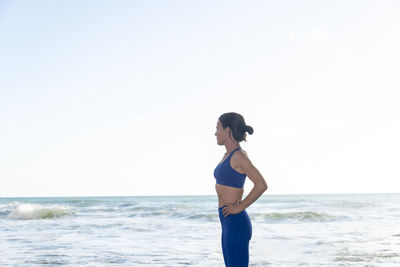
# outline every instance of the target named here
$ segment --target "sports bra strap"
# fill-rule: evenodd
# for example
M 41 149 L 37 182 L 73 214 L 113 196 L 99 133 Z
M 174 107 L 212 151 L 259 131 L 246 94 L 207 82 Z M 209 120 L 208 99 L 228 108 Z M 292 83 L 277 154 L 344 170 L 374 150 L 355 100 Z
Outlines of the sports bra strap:
M 234 152 L 242 148 L 240 147 L 237 148 L 232 151 L 228 157 L 229 159 L 233 154 Z

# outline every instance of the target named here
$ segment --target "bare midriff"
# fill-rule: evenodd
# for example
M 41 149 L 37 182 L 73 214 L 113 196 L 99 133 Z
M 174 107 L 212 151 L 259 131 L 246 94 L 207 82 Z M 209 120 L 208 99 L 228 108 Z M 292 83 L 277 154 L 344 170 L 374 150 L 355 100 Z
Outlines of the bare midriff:
M 234 204 L 240 202 L 242 199 L 243 194 L 244 190 L 243 188 L 238 188 L 217 184 L 215 186 L 218 197 L 218 206 L 221 207 L 228 204 Z

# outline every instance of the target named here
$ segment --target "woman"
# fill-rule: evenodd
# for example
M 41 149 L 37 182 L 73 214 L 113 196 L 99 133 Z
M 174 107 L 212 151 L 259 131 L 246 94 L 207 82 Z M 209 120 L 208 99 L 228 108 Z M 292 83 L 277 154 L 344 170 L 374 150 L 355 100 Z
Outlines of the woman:
M 219 213 L 222 229 L 221 241 L 224 260 L 226 267 L 247 267 L 249 260 L 249 243 L 252 233 L 252 227 L 250 219 L 245 209 L 260 197 L 267 188 L 267 185 L 263 177 L 260 173 L 252 164 L 247 155 L 247 153 L 240 148 L 239 142 L 246 140 L 246 132 L 253 134 L 253 128 L 245 124 L 243 116 L 237 113 L 230 112 L 220 116 L 217 125 L 216 137 L 218 145 L 224 145 L 227 151 L 222 160 L 215 169 L 214 174 L 216 181 L 216 188 L 219 204 Z M 242 202 L 243 188 L 246 176 L 254 183 L 254 187 Z

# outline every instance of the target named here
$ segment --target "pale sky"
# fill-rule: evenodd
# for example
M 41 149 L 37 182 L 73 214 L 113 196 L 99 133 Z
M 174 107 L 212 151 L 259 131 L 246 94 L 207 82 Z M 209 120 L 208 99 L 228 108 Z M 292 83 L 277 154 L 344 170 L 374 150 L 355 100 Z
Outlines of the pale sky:
M 208 1 L 0 1 L 0 197 L 29 196 L 208 195 L 215 194 L 213 171 L 225 152 L 224 147 L 217 146 L 214 134 L 218 117 L 225 112 L 235 111 L 242 114 L 255 131 L 242 146 L 270 186 L 265 194 L 308 193 L 369 193 L 400 192 L 400 49 L 400 1 Z M 245 195 L 251 190 L 253 183 L 246 179 Z

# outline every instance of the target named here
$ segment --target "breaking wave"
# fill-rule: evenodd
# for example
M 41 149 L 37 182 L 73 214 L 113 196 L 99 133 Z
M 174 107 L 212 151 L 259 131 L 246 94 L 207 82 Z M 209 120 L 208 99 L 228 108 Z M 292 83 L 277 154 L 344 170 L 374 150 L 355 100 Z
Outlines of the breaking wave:
M 74 213 L 71 207 L 63 205 L 44 205 L 28 203 L 21 203 L 15 202 L 17 203 L 12 204 L 12 208 L 11 212 L 7 216 L 8 218 L 15 219 L 50 219 L 57 218 L 72 214 Z
M 302 211 L 304 212 L 300 212 L 278 213 L 273 213 L 259 214 L 255 216 L 258 217 L 262 217 L 262 218 L 267 220 L 268 221 L 277 221 L 292 220 L 306 222 L 314 222 L 329 221 L 333 221 L 341 218 L 343 217 L 329 215 L 325 213 L 321 213 L 310 211 Z

